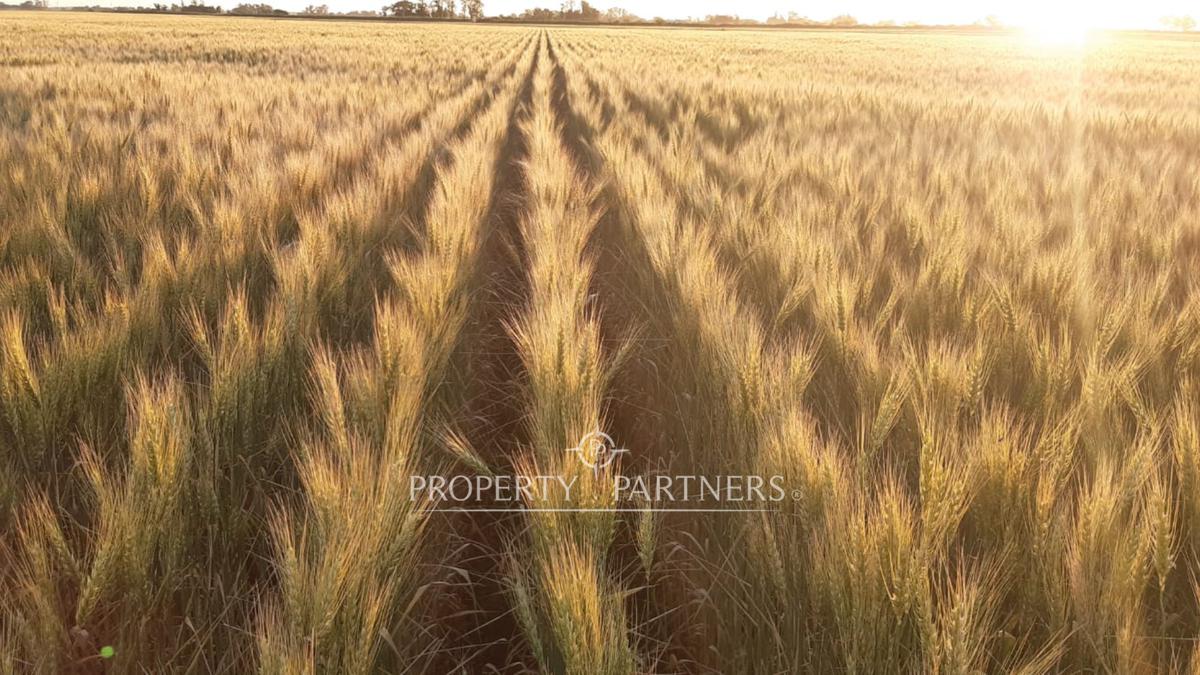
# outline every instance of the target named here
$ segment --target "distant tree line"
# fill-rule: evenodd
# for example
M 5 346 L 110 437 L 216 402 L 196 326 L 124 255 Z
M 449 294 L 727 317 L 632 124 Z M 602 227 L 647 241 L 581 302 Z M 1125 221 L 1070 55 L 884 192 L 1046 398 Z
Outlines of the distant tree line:
M 576 6 L 574 0 L 564 0 L 557 10 L 544 8 L 529 8 L 520 14 L 504 15 L 500 19 L 543 23 L 564 21 L 571 22 L 598 23 L 628 23 L 643 22 L 641 18 L 628 11 L 618 7 L 614 7 L 606 10 L 601 10 L 583 0 Z M 663 19 L 656 19 L 657 22 L 663 22 Z
M 457 6 L 454 0 L 399 0 L 383 7 L 382 14 L 388 16 L 414 18 L 448 19 L 463 18 L 474 20 L 483 19 L 483 7 L 482 0 L 460 0 Z
M 245 3 L 239 4 L 229 11 L 230 14 L 241 15 L 288 15 L 287 11 L 280 9 L 273 8 L 271 5 L 263 3 Z
M 621 23 L 648 23 L 676 25 L 709 25 L 722 26 L 761 25 L 765 23 L 751 18 L 744 18 L 734 14 L 711 14 L 703 17 L 678 20 L 668 20 L 658 17 L 648 21 L 624 9 L 616 7 L 605 10 L 599 10 L 584 0 L 576 7 L 573 0 L 565 0 L 559 9 L 536 8 L 528 9 L 519 14 L 504 15 L 496 18 L 500 20 L 545 23 L 559 22 L 616 24 Z M 775 26 L 827 26 L 850 27 L 861 25 L 852 15 L 841 15 L 826 21 L 812 20 L 792 10 L 785 14 L 777 13 L 766 19 L 765 24 Z M 872 25 L 879 26 L 894 26 L 896 22 L 884 21 Z
M 191 0 L 185 4 L 175 4 L 169 5 L 157 2 L 152 5 L 151 9 L 162 12 L 192 13 L 195 14 L 220 14 L 223 10 L 218 6 L 205 5 L 201 0 Z M 269 9 L 269 6 L 263 5 Z

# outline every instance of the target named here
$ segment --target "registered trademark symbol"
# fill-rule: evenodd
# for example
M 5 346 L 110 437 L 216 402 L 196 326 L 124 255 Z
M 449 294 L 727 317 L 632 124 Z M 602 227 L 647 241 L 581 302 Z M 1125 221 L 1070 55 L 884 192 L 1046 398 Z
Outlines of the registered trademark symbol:
M 802 490 L 798 488 L 792 490 L 792 499 L 795 501 L 799 501 L 802 497 Z

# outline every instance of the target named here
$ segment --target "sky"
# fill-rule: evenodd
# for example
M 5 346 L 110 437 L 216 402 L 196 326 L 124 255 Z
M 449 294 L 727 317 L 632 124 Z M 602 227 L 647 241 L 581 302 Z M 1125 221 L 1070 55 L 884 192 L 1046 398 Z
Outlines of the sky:
M 1067 24 L 1092 28 L 1158 28 L 1163 16 L 1191 15 L 1200 21 L 1200 0 L 1140 0 L 1117 2 L 1065 0 L 909 0 L 902 2 L 890 0 L 588 0 L 601 10 L 617 6 L 645 18 L 662 17 L 670 19 L 700 18 L 712 14 L 735 14 L 742 17 L 762 20 L 776 13 L 785 15 L 790 11 L 815 20 L 825 20 L 847 13 L 866 24 L 890 19 L 898 23 L 913 22 L 929 24 L 970 24 L 993 14 L 1009 25 L 1036 26 Z M 228 9 L 241 2 L 264 2 L 291 11 L 299 11 L 309 4 L 328 4 L 332 11 L 377 10 L 389 0 L 207 0 L 207 4 L 219 4 Z M 538 6 L 557 8 L 563 0 L 484 0 L 485 15 L 520 13 L 524 9 Z M 52 6 L 88 4 L 121 5 L 150 5 L 155 0 L 50 0 Z

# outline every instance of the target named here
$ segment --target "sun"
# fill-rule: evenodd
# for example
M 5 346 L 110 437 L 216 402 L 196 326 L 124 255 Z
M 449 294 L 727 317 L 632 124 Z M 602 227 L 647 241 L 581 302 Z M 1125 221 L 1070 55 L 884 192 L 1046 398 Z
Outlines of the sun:
M 1033 41 L 1046 45 L 1072 47 L 1081 47 L 1086 43 L 1090 29 L 1086 26 L 1074 25 L 1037 25 L 1024 28 L 1026 33 Z
M 1051 11 L 1026 17 L 1017 23 L 1031 41 L 1041 45 L 1063 47 L 1082 47 L 1087 41 L 1094 27 L 1088 22 L 1086 17 L 1078 14 L 1057 13 Z

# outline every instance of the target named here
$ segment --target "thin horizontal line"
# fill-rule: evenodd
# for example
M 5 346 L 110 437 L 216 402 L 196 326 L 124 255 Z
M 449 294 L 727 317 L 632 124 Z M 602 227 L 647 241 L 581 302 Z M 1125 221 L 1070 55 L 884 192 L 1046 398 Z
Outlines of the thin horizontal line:
M 598 512 L 611 513 L 634 512 L 676 512 L 709 513 L 765 512 L 774 512 L 778 509 L 708 509 L 686 508 L 617 508 L 613 509 L 597 508 L 539 508 L 535 509 L 521 508 L 494 509 L 489 508 L 440 508 L 428 510 L 432 512 L 499 513 L 572 512 Z

